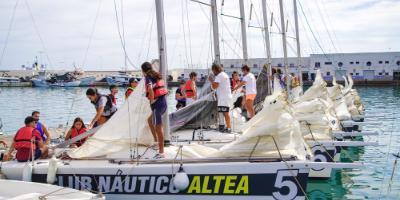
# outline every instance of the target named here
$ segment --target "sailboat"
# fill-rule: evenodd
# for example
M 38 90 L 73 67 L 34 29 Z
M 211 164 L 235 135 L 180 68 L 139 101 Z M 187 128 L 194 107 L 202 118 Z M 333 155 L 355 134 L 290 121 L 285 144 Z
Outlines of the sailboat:
M 283 109 L 287 105 L 278 99 L 282 99 L 282 93 L 278 91 L 264 102 L 264 107 L 260 115 L 256 115 L 252 123 L 248 123 L 242 136 L 237 139 L 218 148 L 207 147 L 199 144 L 172 146 L 166 148 L 166 159 L 152 159 L 157 152 L 151 148 L 152 140 L 149 128 L 143 116 L 149 116 L 151 112 L 148 101 L 145 96 L 144 81 L 142 80 L 123 106 L 91 137 L 79 148 L 58 150 L 73 159 L 65 160 L 53 159 L 33 161 L 26 163 L 19 163 L 15 161 L 3 162 L 1 171 L 7 178 L 19 180 L 31 178 L 35 182 L 45 182 L 80 189 L 86 189 L 98 191 L 113 199 L 130 199 L 134 198 L 147 199 L 161 198 L 168 199 L 304 199 L 306 195 L 306 189 L 309 169 L 315 167 L 330 166 L 330 163 L 315 163 L 305 160 L 310 156 L 305 145 L 302 141 L 300 130 L 292 115 Z M 156 8 L 161 72 L 166 76 L 166 56 L 163 5 L 163 0 L 155 0 Z M 270 123 L 262 123 L 265 117 L 270 117 L 264 113 L 275 113 L 276 118 Z M 216 0 L 211 0 L 211 9 L 216 18 Z M 350 163 L 345 165 L 349 167 L 358 166 Z M 274 123 L 278 120 L 283 123 Z
M 98 195 L 83 191 L 79 191 L 74 189 L 68 188 L 46 184 L 9 180 L 0 179 L 0 200 L 31 200 L 35 199 L 68 200 L 105 200 L 105 197 L 102 195 Z

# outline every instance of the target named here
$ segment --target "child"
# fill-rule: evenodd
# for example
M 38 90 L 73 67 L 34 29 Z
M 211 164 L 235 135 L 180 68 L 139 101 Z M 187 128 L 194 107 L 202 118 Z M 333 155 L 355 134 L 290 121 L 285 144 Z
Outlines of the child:
M 73 125 L 66 135 L 65 140 L 68 140 L 73 138 L 77 136 L 86 132 L 86 128 L 84 123 L 82 119 L 78 117 L 74 120 Z M 78 141 L 73 144 L 70 145 L 71 148 L 75 148 L 79 147 L 84 143 L 87 138 L 85 138 Z

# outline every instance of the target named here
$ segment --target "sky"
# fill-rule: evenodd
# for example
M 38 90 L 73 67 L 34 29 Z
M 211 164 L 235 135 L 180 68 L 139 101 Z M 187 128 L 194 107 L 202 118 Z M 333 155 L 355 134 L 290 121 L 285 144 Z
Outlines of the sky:
M 105 70 L 138 69 L 142 63 L 158 57 L 157 46 L 155 9 L 154 0 L 1 0 L 0 5 L 0 70 L 13 69 L 21 69 L 21 65 L 31 66 L 36 58 L 49 69 L 71 70 L 74 66 L 88 70 Z M 400 51 L 400 11 L 400 0 L 297 0 L 301 50 L 303 56 L 319 53 L 335 53 Z M 210 7 L 188 0 L 164 0 L 165 23 L 167 48 L 168 69 L 179 68 L 208 68 L 213 59 L 213 54 L 211 34 Z M 243 58 L 242 53 L 240 20 L 225 15 L 239 16 L 239 0 L 217 0 L 219 16 L 219 36 L 222 58 Z M 246 17 L 249 58 L 258 58 L 266 56 L 261 5 L 261 0 L 244 0 Z M 282 57 L 283 53 L 278 0 L 267 0 L 271 47 L 272 57 Z M 287 35 L 289 56 L 296 56 L 296 51 L 293 0 L 284 0 L 284 15 Z M 123 45 L 128 59 L 125 65 L 125 55 Z M 201 0 L 208 4 L 209 0 Z

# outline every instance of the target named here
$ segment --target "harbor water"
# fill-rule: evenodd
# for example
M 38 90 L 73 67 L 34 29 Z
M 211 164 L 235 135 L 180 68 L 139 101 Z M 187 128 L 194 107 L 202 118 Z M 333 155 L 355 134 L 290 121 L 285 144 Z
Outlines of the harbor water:
M 364 141 L 379 141 L 380 146 L 375 147 L 347 148 L 342 151 L 342 161 L 346 162 L 359 161 L 364 163 L 365 167 L 361 169 L 345 170 L 336 170 L 330 180 L 315 180 L 309 181 L 307 192 L 308 199 L 400 199 L 400 163 L 396 166 L 394 165 L 396 157 L 392 155 L 400 152 L 400 87 L 358 87 L 357 89 L 361 97 L 366 109 L 366 122 L 381 122 L 383 125 L 364 126 L 362 130 L 373 131 L 377 130 L 381 132 L 379 136 L 374 136 L 364 137 Z M 89 123 L 95 112 L 94 108 L 86 97 L 85 92 L 87 88 L 0 88 L 0 115 L 3 125 L 3 131 L 7 134 L 15 134 L 16 130 L 23 125 L 24 118 L 29 115 L 34 110 L 39 110 L 41 113 L 41 121 L 45 123 L 48 127 L 56 127 L 60 125 L 66 126 L 70 126 L 74 118 L 79 116 L 83 118 L 85 122 Z M 171 89 L 169 97 L 169 112 L 175 110 L 175 104 L 174 95 L 175 89 Z M 121 88 L 117 97 L 119 107 L 124 103 L 124 88 Z M 103 94 L 109 93 L 107 88 L 98 88 Z

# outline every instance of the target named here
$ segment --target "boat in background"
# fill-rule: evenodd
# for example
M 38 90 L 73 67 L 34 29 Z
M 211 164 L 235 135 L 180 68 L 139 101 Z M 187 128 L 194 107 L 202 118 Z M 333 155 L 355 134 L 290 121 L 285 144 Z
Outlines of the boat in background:
M 31 85 L 30 82 L 24 82 L 20 80 L 22 79 L 15 77 L 1 76 L 0 79 L 0 87 L 20 87 L 29 86 Z
M 38 74 L 31 79 L 32 85 L 35 87 L 49 87 L 49 83 L 47 82 L 48 76 L 47 72 L 44 70 L 38 71 Z
M 107 84 L 110 86 L 112 85 L 121 86 L 127 86 L 129 82 L 129 79 L 134 77 L 129 75 L 124 71 L 118 71 L 120 72 L 116 75 L 111 75 L 106 77 Z
M 104 196 L 100 194 L 94 194 L 89 192 L 76 190 L 77 189 L 66 188 L 58 186 L 46 184 L 37 183 L 20 181 L 10 180 L 6 180 L 0 179 L 0 200 L 6 199 L 11 200 L 24 200 L 41 199 L 64 200 L 105 200 Z

